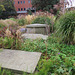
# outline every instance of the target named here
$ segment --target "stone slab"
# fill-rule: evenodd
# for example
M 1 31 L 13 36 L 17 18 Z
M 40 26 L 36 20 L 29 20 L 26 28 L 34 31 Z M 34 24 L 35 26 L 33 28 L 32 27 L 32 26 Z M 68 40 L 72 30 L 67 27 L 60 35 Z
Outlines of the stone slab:
M 27 30 L 26 33 L 28 33 L 33 34 L 31 33 L 36 34 L 41 34 L 48 35 L 50 32 L 50 26 L 45 24 L 29 24 L 31 25 L 26 25 Z
M 22 51 L 16 50 L 2 49 L 4 50 L 0 51 L 0 66 L 3 68 L 11 69 L 14 70 L 21 71 L 29 73 L 33 73 L 34 72 L 40 58 L 41 54 L 42 53 L 36 52 L 32 52 Z
M 33 40 L 38 39 L 42 39 L 47 40 L 48 36 L 49 35 L 37 34 L 28 34 L 24 33 L 26 34 L 22 34 L 22 38 L 25 39 L 32 39 Z
M 26 29 L 27 28 L 39 27 L 41 28 L 42 27 L 46 27 L 48 25 L 46 24 L 29 24 L 31 25 L 26 25 Z

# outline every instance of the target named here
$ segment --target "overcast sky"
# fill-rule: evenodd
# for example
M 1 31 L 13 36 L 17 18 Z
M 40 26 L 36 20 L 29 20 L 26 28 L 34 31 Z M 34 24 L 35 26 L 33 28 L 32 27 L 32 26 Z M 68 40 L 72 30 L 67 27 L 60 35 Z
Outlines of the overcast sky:
M 71 2 L 69 1 L 72 1 L 72 7 L 74 7 L 75 5 L 75 0 L 68 0 L 68 1 L 70 5 L 67 5 L 67 7 L 71 7 Z

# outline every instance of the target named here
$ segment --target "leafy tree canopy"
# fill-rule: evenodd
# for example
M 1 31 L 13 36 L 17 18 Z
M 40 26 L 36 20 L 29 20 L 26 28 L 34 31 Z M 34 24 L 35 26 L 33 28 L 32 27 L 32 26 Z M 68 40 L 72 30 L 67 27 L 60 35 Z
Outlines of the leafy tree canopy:
M 35 9 L 38 10 L 43 10 L 46 11 L 44 10 L 49 11 L 51 10 L 49 9 L 53 9 L 54 4 L 56 4 L 60 1 L 58 0 L 32 0 L 32 6 L 37 8 Z
M 0 15 L 2 15 L 2 12 L 5 11 L 4 5 L 0 5 Z
M 0 11 L 0 18 L 8 18 L 6 17 L 10 16 L 16 15 L 16 12 L 14 7 L 13 0 L 0 0 L 0 8 L 1 6 Z M 1 11 L 1 9 L 2 9 L 2 10 Z

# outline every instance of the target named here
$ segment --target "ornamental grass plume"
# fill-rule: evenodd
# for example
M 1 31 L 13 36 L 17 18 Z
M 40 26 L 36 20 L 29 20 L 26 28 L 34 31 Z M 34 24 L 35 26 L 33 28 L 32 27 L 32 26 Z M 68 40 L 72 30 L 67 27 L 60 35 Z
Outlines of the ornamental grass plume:
M 0 20 L 0 25 L 6 25 L 4 26 L 8 27 L 12 25 L 17 25 L 17 21 L 16 23 L 15 21 L 8 19 L 4 20 Z
M 20 30 L 17 30 L 16 32 L 17 38 L 20 38 L 21 34 Z
M 5 36 L 9 37 L 7 38 L 12 37 L 13 39 L 13 35 L 12 35 L 10 30 L 8 28 L 5 32 Z
M 9 19 L 5 19 L 7 20 L 4 20 L 4 22 L 6 26 L 17 25 L 17 22 Z
M 34 15 L 28 15 L 24 18 L 26 19 L 28 24 L 32 24 L 30 23 L 38 16 Z

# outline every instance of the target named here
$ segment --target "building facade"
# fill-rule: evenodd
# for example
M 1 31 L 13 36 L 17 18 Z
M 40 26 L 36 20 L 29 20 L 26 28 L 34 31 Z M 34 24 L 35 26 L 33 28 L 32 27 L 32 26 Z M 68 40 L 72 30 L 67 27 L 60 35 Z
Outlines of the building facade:
M 32 9 L 32 6 L 31 1 L 33 0 L 14 0 L 14 6 L 17 12 L 17 14 L 26 14 L 28 9 Z

